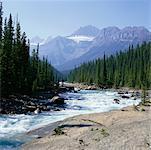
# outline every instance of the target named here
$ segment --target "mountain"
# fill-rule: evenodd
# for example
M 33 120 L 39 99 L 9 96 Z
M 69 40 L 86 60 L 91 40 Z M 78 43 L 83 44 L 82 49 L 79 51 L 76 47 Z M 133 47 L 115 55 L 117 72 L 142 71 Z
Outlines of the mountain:
M 134 48 L 137 44 L 141 44 L 144 41 L 151 41 L 151 34 L 146 28 L 142 27 L 127 27 L 123 29 L 120 29 L 116 27 L 110 27 L 100 30 L 100 31 L 98 35 L 95 38 L 92 43 L 88 48 L 87 52 L 78 58 L 72 60 L 60 66 L 58 66 L 56 67 L 60 70 L 62 70 L 62 68 L 65 70 L 69 70 L 74 68 L 74 67 L 79 65 L 84 62 L 88 62 L 88 61 L 96 59 L 102 57 L 104 53 L 107 55 L 115 54 L 121 50 L 127 50 L 129 46 L 133 44 Z
M 90 37 L 96 37 L 100 30 L 97 28 L 93 26 L 89 25 L 87 26 L 81 27 L 70 35 L 73 36 L 81 36 L 79 35 Z
M 81 63 L 96 59 L 97 58 L 102 57 L 104 53 L 109 56 L 109 55 L 114 54 L 119 51 L 128 49 L 129 45 L 135 45 L 140 44 L 144 41 L 150 41 L 151 39 L 151 34 L 146 28 L 142 27 L 126 27 L 122 29 L 120 29 L 117 27 L 110 27 L 104 28 L 100 30 L 95 27 L 88 25 L 90 26 L 81 27 L 70 35 L 65 37 L 58 36 L 58 37 L 48 40 L 44 43 L 40 45 L 40 53 L 41 59 L 43 55 L 48 57 L 48 58 L 51 62 L 58 70 L 63 71 L 72 69 L 76 66 L 80 65 Z
M 83 42 L 89 42 L 93 41 L 96 36 L 97 36 L 100 31 L 99 29 L 93 26 L 89 25 L 88 26 L 82 27 L 81 27 L 69 36 L 67 38 L 72 40 L 78 43 Z
M 58 36 L 54 38 L 48 37 L 44 42 L 40 44 L 40 48 L 39 53 L 41 58 L 44 56 L 48 58 L 55 67 L 57 67 L 72 60 L 78 58 L 84 54 L 88 51 L 88 48 L 92 43 L 95 37 L 99 32 L 100 30 L 94 27 L 89 25 L 89 26 L 79 28 L 79 29 L 69 36 L 66 37 Z M 35 45 L 36 44 L 32 45 L 31 43 L 31 49 L 36 48 Z
M 33 37 L 30 41 L 31 45 L 37 45 L 37 43 L 43 43 L 44 41 L 45 40 L 39 37 L 40 36 L 37 36 Z
M 59 36 L 55 38 L 46 43 L 47 44 L 40 45 L 40 50 L 39 52 L 41 57 L 44 56 L 48 58 L 54 66 L 58 66 L 64 63 L 79 57 L 85 53 L 86 52 L 85 48 L 87 47 L 87 43 L 84 43 L 78 44 L 74 41 L 65 37 L 64 37 Z

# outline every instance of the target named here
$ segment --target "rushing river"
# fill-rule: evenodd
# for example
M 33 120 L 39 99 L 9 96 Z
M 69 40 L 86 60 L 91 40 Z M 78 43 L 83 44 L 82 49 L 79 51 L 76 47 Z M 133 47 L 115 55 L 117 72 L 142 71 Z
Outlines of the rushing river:
M 0 150 L 13 149 L 17 149 L 18 146 L 26 142 L 31 139 L 29 137 L 27 138 L 24 133 L 36 128 L 58 121 L 62 120 L 69 117 L 81 114 L 95 113 L 98 112 L 105 112 L 113 110 L 118 109 L 135 104 L 138 104 L 140 101 L 140 99 L 134 100 L 133 98 L 127 99 L 122 99 L 118 93 L 113 91 L 101 91 L 95 90 L 91 91 L 87 90 L 82 90 L 77 93 L 65 93 L 60 95 L 68 100 L 65 101 L 67 105 L 65 109 L 66 110 L 51 112 L 47 112 L 41 113 L 38 115 L 1 115 L 0 118 Z M 117 104 L 112 101 L 116 98 L 120 100 L 120 104 Z

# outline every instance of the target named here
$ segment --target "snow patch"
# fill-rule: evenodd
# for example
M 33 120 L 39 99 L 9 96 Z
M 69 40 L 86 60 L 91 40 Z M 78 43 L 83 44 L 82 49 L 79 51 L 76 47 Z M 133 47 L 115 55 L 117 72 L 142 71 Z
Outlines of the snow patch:
M 90 36 L 77 35 L 68 37 L 67 38 L 72 40 L 78 43 L 81 42 L 87 41 L 90 42 L 88 41 L 93 41 L 95 37 Z

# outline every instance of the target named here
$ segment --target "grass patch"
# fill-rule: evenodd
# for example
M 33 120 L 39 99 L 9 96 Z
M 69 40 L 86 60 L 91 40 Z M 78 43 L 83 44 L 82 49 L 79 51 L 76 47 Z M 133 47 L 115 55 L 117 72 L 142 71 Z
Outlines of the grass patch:
M 147 99 L 147 100 L 141 102 L 142 105 L 145 106 L 151 106 L 151 99 Z
M 52 135 L 64 135 L 65 133 L 62 129 L 62 128 L 58 126 L 58 127 L 54 129 L 54 134 Z
M 144 107 L 143 109 L 142 107 L 141 111 L 145 111 Z
M 109 133 L 105 130 L 107 129 L 102 128 L 101 130 L 101 134 L 105 137 L 109 136 Z
M 98 128 L 94 129 L 95 128 L 91 128 L 91 131 L 100 130 Z

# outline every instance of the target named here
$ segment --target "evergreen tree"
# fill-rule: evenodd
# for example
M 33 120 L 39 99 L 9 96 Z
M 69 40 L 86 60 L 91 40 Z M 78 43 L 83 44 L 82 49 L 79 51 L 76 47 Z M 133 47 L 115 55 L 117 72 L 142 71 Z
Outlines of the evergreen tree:
M 107 74 L 106 61 L 105 55 L 104 53 L 103 64 L 103 84 L 106 85 L 107 81 Z
M 6 97 L 10 95 L 11 94 L 31 94 L 32 89 L 35 92 L 40 89 L 46 89 L 54 86 L 54 69 L 48 61 L 47 59 L 41 60 L 39 58 L 39 44 L 37 45 L 37 49 L 32 51 L 32 56 L 29 55 L 30 44 L 29 40 L 27 41 L 25 32 L 22 33 L 20 24 L 17 20 L 15 32 L 14 29 L 11 13 L 8 20 L 8 22 L 5 18 L 4 25 L 4 29 L 2 24 L 3 20 L 2 15 L 2 5 L 0 2 L 0 81 L 1 91 L 0 96 Z
M 3 42 L 4 40 L 3 45 L 1 57 L 1 84 L 2 84 L 1 86 L 1 90 L 4 95 L 9 95 L 7 94 L 11 92 L 13 88 L 12 86 L 13 80 L 12 76 L 13 72 L 12 73 L 13 69 L 12 64 L 13 64 L 12 59 L 13 43 L 14 31 L 12 19 L 11 13 L 7 24 L 7 20 L 5 19 L 4 33 Z
M 111 55 L 110 57 L 106 58 L 104 53 L 104 55 L 103 59 L 98 59 L 98 60 L 83 64 L 79 67 L 71 71 L 69 75 L 68 80 L 71 82 L 81 82 L 81 76 L 86 76 L 82 82 L 85 82 L 90 83 L 90 80 L 100 85 L 105 85 L 119 87 L 123 86 L 137 88 L 146 89 L 151 87 L 151 42 L 148 43 L 144 42 L 141 46 L 137 45 L 135 49 L 134 49 L 133 45 L 129 47 L 128 51 L 124 52 L 120 52 L 118 53 L 114 56 Z M 81 68 L 84 68 L 84 71 L 81 72 Z M 79 75 L 79 71 L 81 75 L 80 77 Z

